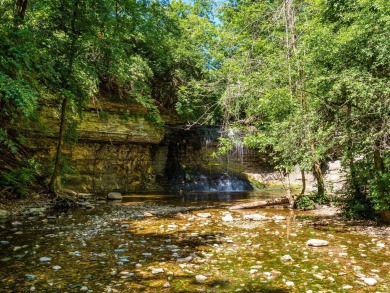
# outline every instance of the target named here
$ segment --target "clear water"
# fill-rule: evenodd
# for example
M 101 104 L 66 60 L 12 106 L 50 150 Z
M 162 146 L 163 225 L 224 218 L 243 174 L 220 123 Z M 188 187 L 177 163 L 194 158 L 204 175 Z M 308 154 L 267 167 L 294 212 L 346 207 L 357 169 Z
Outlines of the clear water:
M 255 200 L 280 194 L 269 193 L 198 193 L 182 195 L 127 195 L 121 203 L 103 204 L 92 210 L 78 210 L 69 214 L 56 215 L 56 219 L 49 219 L 45 216 L 17 219 L 23 224 L 15 226 L 8 222 L 0 224 L 0 241 L 4 241 L 0 248 L 0 292 L 80 292 L 85 289 L 91 292 L 306 292 L 310 290 L 316 292 L 390 292 L 390 252 L 388 239 L 361 235 L 355 232 L 355 228 L 342 222 L 332 222 L 326 225 L 312 225 L 322 219 L 315 218 L 310 212 L 298 212 L 285 209 L 262 209 L 239 211 L 228 211 L 227 206 L 235 203 Z M 330 245 L 322 248 L 306 247 L 306 241 L 311 238 L 327 239 Z M 257 213 L 269 218 L 263 221 L 244 220 L 244 215 Z M 366 286 L 362 277 L 374 277 L 379 283 L 374 286 Z M 229 213 L 234 220 L 226 222 L 222 219 Z M 202 282 L 195 280 L 199 274 L 207 278 Z M 291 256 L 292 261 L 282 261 L 282 256 Z M 41 262 L 40 257 L 49 257 L 51 262 Z M 153 274 L 153 269 L 160 269 L 161 273 Z M 144 212 L 152 213 L 155 217 L 148 217 Z M 277 220 L 274 216 L 283 216 L 284 220 Z

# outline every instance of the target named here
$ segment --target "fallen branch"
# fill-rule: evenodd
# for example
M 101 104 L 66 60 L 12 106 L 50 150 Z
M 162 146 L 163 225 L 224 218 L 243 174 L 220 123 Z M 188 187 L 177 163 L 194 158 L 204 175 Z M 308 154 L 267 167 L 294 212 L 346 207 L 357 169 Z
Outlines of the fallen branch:
M 289 199 L 286 197 L 282 197 L 280 198 L 272 199 L 259 201 L 241 204 L 230 207 L 229 209 L 233 210 L 240 209 L 248 209 L 260 207 L 272 206 L 275 205 L 288 204 L 290 203 Z

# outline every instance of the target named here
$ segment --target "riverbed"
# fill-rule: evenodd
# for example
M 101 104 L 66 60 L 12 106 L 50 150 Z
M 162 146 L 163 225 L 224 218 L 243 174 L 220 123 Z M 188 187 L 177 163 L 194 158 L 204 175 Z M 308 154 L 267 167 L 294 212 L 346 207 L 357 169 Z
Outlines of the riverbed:
M 371 235 L 341 221 L 334 221 L 331 216 L 319 216 L 311 211 L 295 211 L 285 208 L 275 208 L 244 210 L 229 210 L 229 206 L 238 203 L 267 198 L 276 194 L 219 193 L 201 194 L 178 195 L 129 195 L 119 202 L 100 203 L 93 209 L 79 209 L 73 212 L 19 218 L 0 224 L 0 292 L 258 292 L 390 292 L 390 259 L 389 238 L 385 235 Z M 328 244 L 320 247 L 307 246 L 307 241 L 311 239 L 323 240 Z

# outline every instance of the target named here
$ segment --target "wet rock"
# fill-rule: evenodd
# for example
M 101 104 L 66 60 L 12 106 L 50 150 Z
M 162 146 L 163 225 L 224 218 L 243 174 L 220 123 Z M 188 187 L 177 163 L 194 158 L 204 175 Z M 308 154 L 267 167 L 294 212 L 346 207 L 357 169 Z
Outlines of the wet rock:
M 152 270 L 152 274 L 157 274 L 164 273 L 164 269 L 160 268 L 153 268 Z
M 168 282 L 167 282 L 163 284 L 163 288 L 169 288 L 170 287 L 170 283 Z
M 293 261 L 293 258 L 289 255 L 285 255 L 279 258 L 282 260 L 280 261 L 284 262 L 288 262 Z
M 246 214 L 248 215 L 244 215 L 244 220 L 261 221 L 269 219 L 265 216 L 260 214 Z
M 223 218 L 222 216 L 222 221 L 225 222 L 230 222 L 234 221 L 234 220 L 231 214 L 229 214 L 225 215 Z
M 308 240 L 306 244 L 308 245 L 306 246 L 320 247 L 324 246 L 328 246 L 329 244 L 329 242 L 325 240 L 317 239 L 312 239 Z
M 151 257 L 152 255 L 152 253 L 143 253 L 141 254 L 145 257 Z
M 286 220 L 286 217 L 280 215 L 276 215 L 272 217 L 272 219 L 277 220 Z
M 204 283 L 207 279 L 207 277 L 203 275 L 196 275 L 195 278 L 196 282 L 199 283 Z
M 51 260 L 51 258 L 49 257 L 41 257 L 40 256 L 39 261 L 43 263 L 48 262 L 52 261 Z
M 211 214 L 209 213 L 197 213 L 197 216 L 201 218 L 211 218 Z
M 29 214 L 33 216 L 42 214 L 42 213 L 46 212 L 46 207 L 41 207 L 43 208 L 30 208 L 29 210 Z
M 17 246 L 15 246 L 13 250 L 14 252 L 18 251 L 23 247 Z
M 125 249 L 116 249 L 113 251 L 117 254 L 119 254 L 127 252 L 127 250 Z
M 294 282 L 290 281 L 287 281 L 285 282 L 286 286 L 294 286 L 295 285 Z
M 11 243 L 8 241 L 2 240 L 4 241 L 0 241 L 0 245 L 5 246 L 9 245 Z
M 370 286 L 373 286 L 377 284 L 378 283 L 376 279 L 374 278 L 364 278 L 362 279 L 364 283 Z
M 122 200 L 122 196 L 121 193 L 117 192 L 112 192 L 108 193 L 107 199 L 112 200 Z
M 178 258 L 177 261 L 179 263 L 191 262 L 190 261 L 194 258 L 191 256 L 189 256 L 185 258 Z
M 23 224 L 24 223 L 17 221 L 15 221 L 10 224 L 14 227 L 22 226 Z
M 0 219 L 4 219 L 10 216 L 10 213 L 8 211 L 1 209 L 0 210 Z
M 32 281 L 36 279 L 38 277 L 36 275 L 30 274 L 26 274 L 25 277 L 26 277 L 28 281 Z

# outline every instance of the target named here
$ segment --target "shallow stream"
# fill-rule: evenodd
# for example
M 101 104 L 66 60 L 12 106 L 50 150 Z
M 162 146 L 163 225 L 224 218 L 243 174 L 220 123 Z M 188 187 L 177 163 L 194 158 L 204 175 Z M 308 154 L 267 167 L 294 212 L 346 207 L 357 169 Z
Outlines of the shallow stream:
M 267 193 L 213 193 L 209 194 L 163 195 L 132 195 L 117 203 L 103 203 L 90 210 L 78 210 L 69 214 L 44 215 L 17 219 L 0 225 L 0 292 L 208 292 L 390 292 L 390 251 L 388 238 L 363 235 L 344 223 L 314 216 L 312 212 L 300 212 L 282 209 L 227 210 L 232 203 L 244 202 L 276 195 Z M 306 242 L 312 238 L 327 240 L 330 245 L 318 248 L 307 246 Z M 367 285 L 367 279 L 375 279 L 376 285 Z

